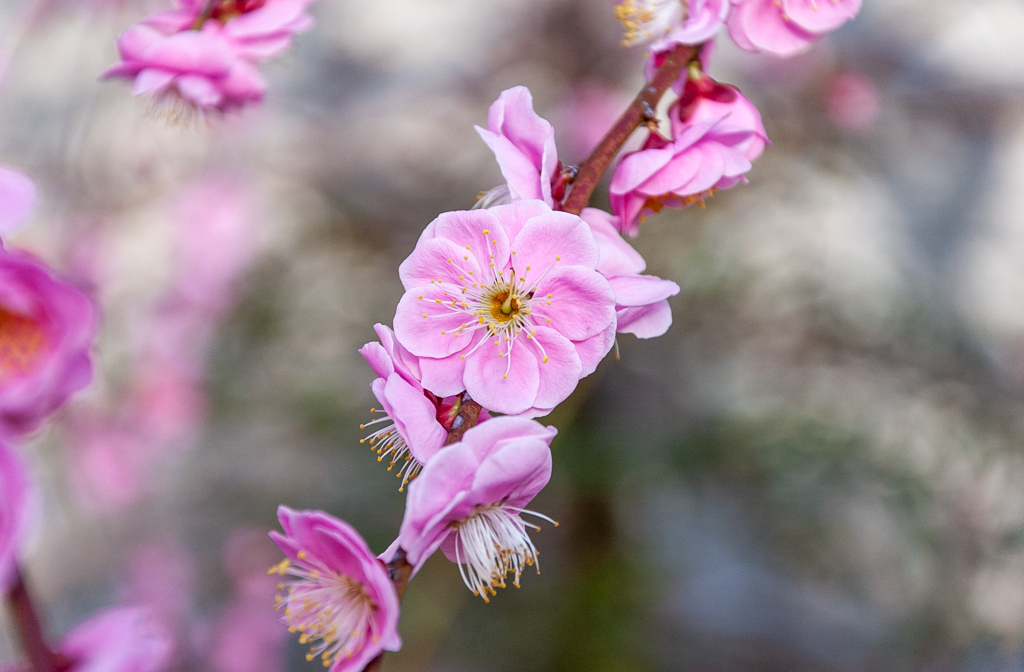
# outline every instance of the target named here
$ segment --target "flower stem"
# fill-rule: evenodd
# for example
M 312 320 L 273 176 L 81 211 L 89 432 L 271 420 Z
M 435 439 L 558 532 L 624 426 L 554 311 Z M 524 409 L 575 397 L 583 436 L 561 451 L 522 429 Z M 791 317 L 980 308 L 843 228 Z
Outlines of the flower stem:
M 71 668 L 71 662 L 61 655 L 53 652 L 46 643 L 36 609 L 20 569 L 15 567 L 14 580 L 7 593 L 7 600 L 15 622 L 24 652 L 28 659 L 30 672 L 63 672 Z
M 591 196 L 601 177 L 630 135 L 645 122 L 654 120 L 655 109 L 666 91 L 681 75 L 687 66 L 700 51 L 700 46 L 678 45 L 668 53 L 652 79 L 641 91 L 624 113 L 604 137 L 589 157 L 580 164 L 571 190 L 565 200 L 562 209 L 567 212 L 578 215 L 588 204 Z

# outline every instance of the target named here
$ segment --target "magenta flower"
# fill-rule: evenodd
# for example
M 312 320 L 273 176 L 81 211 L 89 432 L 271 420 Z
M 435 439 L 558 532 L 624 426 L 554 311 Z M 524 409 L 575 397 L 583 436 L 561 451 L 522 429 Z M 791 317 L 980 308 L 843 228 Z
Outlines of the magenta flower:
M 749 147 L 753 130 L 732 123 L 730 113 L 678 128 L 675 140 L 669 140 L 653 131 L 642 149 L 624 156 L 613 175 L 609 190 L 609 199 L 613 211 L 620 219 L 623 232 L 635 236 L 648 213 L 657 213 L 664 207 L 680 207 L 702 202 L 716 190 L 729 188 L 745 179 L 744 174 L 753 166 L 744 153 Z
M 280 506 L 277 514 L 285 534 L 269 533 L 288 558 L 269 570 L 286 578 L 278 587 L 286 593 L 276 599 L 290 630 L 301 632 L 299 642 L 305 644 L 317 640 L 306 657 L 310 661 L 319 656 L 331 672 L 358 671 L 384 650 L 396 651 L 402 646 L 397 630 L 399 610 L 398 599 L 384 563 L 372 554 L 363 538 L 348 524 L 319 511 L 296 511 Z
M 6 235 L 17 231 L 29 216 L 34 208 L 37 194 L 35 185 L 25 174 L 0 164 L 0 235 Z
M 362 428 L 384 424 L 360 442 L 369 442 L 381 461 L 386 457 L 390 457 L 389 472 L 399 461 L 403 462 L 397 474 L 402 480 L 401 492 L 407 483 L 417 475 L 424 464 L 443 447 L 459 409 L 457 396 L 441 399 L 424 389 L 420 381 L 419 359 L 403 347 L 386 326 L 378 324 L 374 326 L 381 343 L 369 342 L 359 350 L 378 377 L 371 385 L 371 389 L 383 408 L 370 410 L 382 416 L 360 426 Z
M 6 443 L 0 442 L 0 592 L 5 592 L 12 581 L 21 544 L 28 529 L 31 515 L 30 502 L 31 489 L 27 469 L 21 458 Z
M 400 265 L 400 276 L 407 291 L 396 309 L 395 328 L 399 341 L 419 358 L 423 386 L 439 396 L 457 394 L 465 390 L 478 404 L 497 413 L 539 415 L 549 412 L 574 390 L 580 378 L 591 373 L 613 344 L 615 325 L 614 296 L 606 279 L 596 271 L 600 251 L 588 226 L 578 216 L 552 210 L 540 200 L 524 200 L 490 209 L 444 213 L 427 226 L 411 255 Z
M 815 41 L 825 34 L 834 30 L 857 15 L 861 6 L 861 0 L 731 0 L 732 7 L 726 23 L 730 37 L 742 49 L 755 52 L 769 52 L 781 56 L 791 56 L 806 50 Z
M 488 602 L 496 587 L 505 587 L 506 578 L 511 572 L 514 585 L 518 586 L 523 570 L 537 563 L 537 551 L 525 528 L 540 529 L 520 516 L 525 513 L 553 522 L 548 517 L 523 509 L 549 481 L 551 473 L 551 454 L 549 445 L 556 433 L 555 429 L 524 418 L 500 417 L 468 430 L 460 441 L 440 452 L 424 469 L 419 479 L 411 485 L 398 542 L 406 551 L 408 560 L 417 570 L 439 547 L 448 558 L 458 564 L 467 587 Z
M 154 93 L 157 102 L 168 102 L 173 106 L 183 103 L 186 110 L 230 112 L 262 100 L 267 87 L 256 66 L 259 61 L 280 53 L 290 45 L 293 35 L 311 27 L 312 19 L 305 11 L 311 0 L 218 0 L 207 15 L 207 0 L 182 0 L 177 9 L 153 15 L 122 33 L 117 42 L 122 61 L 112 66 L 102 76 L 106 78 L 120 77 L 134 80 L 133 94 Z
M 507 184 L 497 188 L 504 194 L 506 188 L 508 200 L 538 199 L 553 207 L 552 182 L 559 169 L 554 130 L 550 123 L 535 113 L 533 108 L 532 95 L 526 87 L 518 86 L 502 92 L 490 108 L 488 115 L 488 129 L 475 127 L 478 133 L 494 154 Z
M 26 253 L 0 248 L 0 431 L 18 434 L 34 431 L 46 415 L 60 406 L 70 395 L 86 386 L 91 380 L 92 372 L 89 352 L 95 335 L 94 310 L 91 300 L 75 287 L 55 277 L 41 261 Z
M 61 643 L 60 652 L 74 663 L 68 672 L 158 672 L 168 666 L 174 643 L 169 635 L 146 609 L 122 607 L 98 612 L 72 630 Z
M 678 294 L 680 289 L 676 283 L 653 276 L 640 274 L 646 269 L 646 263 L 640 254 L 621 237 L 617 231 L 620 227 L 617 218 L 595 208 L 585 208 L 580 215 L 590 226 L 601 252 L 601 256 L 597 270 L 607 278 L 615 295 L 618 333 L 631 333 L 640 338 L 653 338 L 664 334 L 672 324 L 672 313 L 667 299 Z
M 625 31 L 622 42 L 624 46 L 649 45 L 652 54 L 657 55 L 670 50 L 679 44 L 692 45 L 700 44 L 714 37 L 722 25 L 729 10 L 729 0 L 618 0 L 615 9 L 615 15 L 623 25 Z
M 130 27 L 118 39 L 118 48 L 122 60 L 105 71 L 101 77 L 134 79 L 133 95 L 153 93 L 155 102 L 168 104 L 173 114 L 186 114 L 191 110 L 229 112 L 262 100 L 267 87 L 255 64 L 244 58 L 239 49 L 226 35 L 222 25 L 210 20 L 199 30 L 187 30 L 167 35 L 148 25 L 140 24 Z

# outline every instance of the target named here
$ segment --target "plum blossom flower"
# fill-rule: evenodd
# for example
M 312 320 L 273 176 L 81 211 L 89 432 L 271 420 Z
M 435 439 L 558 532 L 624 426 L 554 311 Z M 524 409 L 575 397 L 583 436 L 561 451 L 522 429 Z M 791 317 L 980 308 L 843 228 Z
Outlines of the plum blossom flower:
M 747 156 L 755 130 L 733 123 L 731 112 L 678 126 L 674 129 L 674 140 L 669 140 L 653 130 L 641 150 L 625 155 L 613 175 L 609 190 L 609 199 L 613 211 L 619 218 L 623 232 L 635 237 L 647 213 L 658 212 L 664 207 L 681 207 L 701 202 L 715 191 L 732 187 L 745 179 L 745 173 L 753 166 Z
M 769 52 L 781 56 L 791 56 L 807 50 L 813 42 L 856 16 L 860 9 L 862 0 L 731 0 L 732 7 L 726 23 L 730 37 L 740 48 L 754 52 Z
M 651 338 L 663 335 L 672 324 L 672 313 L 667 299 L 678 294 L 680 289 L 676 283 L 641 273 L 646 269 L 646 263 L 640 254 L 616 232 L 620 227 L 616 217 L 595 208 L 585 208 L 581 213 L 581 218 L 589 224 L 600 249 L 601 255 L 597 270 L 608 279 L 615 295 L 618 333 L 631 333 L 640 338 Z
M 0 164 L 0 235 L 5 235 L 16 232 L 27 219 L 34 208 L 37 194 L 35 185 L 30 178 L 19 171 Z
M 297 511 L 281 506 L 277 513 L 284 533 L 270 532 L 271 536 L 288 558 L 269 570 L 286 578 L 277 587 L 285 593 L 277 596 L 278 608 L 283 609 L 283 620 L 291 630 L 300 632 L 300 644 L 315 642 L 306 657 L 310 661 L 319 656 L 331 672 L 358 671 L 383 651 L 396 651 L 402 646 L 397 630 L 399 610 L 398 599 L 384 563 L 372 554 L 363 538 L 348 524 L 319 511 Z
M 40 260 L 29 254 L 0 248 L 0 432 L 22 434 L 36 429 L 44 417 L 64 403 L 69 396 L 87 385 L 92 377 L 90 350 L 95 333 L 94 309 L 91 300 L 76 287 L 55 277 Z
M 18 552 L 29 526 L 31 489 L 27 470 L 23 460 L 6 443 L 0 442 L 0 592 L 5 592 L 14 577 Z
M 554 129 L 548 121 L 537 115 L 533 108 L 532 94 L 525 86 L 517 86 L 502 92 L 488 111 L 488 128 L 475 127 L 478 133 L 495 155 L 506 183 L 489 192 L 490 198 L 486 200 L 485 206 L 496 205 L 522 199 L 538 199 L 553 207 L 552 182 L 559 169 Z
M 526 418 L 500 417 L 468 430 L 462 439 L 439 453 L 424 469 L 419 479 L 411 485 L 398 542 L 406 550 L 408 561 L 417 569 L 439 548 L 459 566 L 465 585 L 488 602 L 497 587 L 505 587 L 508 575 L 513 574 L 513 584 L 518 586 L 525 567 L 537 565 L 537 551 L 526 528 L 541 529 L 520 516 L 527 514 L 557 524 L 546 516 L 523 509 L 549 481 L 551 473 L 550 443 L 557 431 Z
M 653 56 L 670 50 L 678 44 L 695 45 L 711 39 L 721 27 L 729 10 L 729 0 L 619 0 L 614 9 L 616 18 L 622 23 L 625 31 L 622 41 L 624 46 L 649 45 Z
M 145 608 L 121 607 L 107 610 L 94 615 L 74 628 L 64 639 L 59 652 L 73 663 L 68 672 L 158 672 L 168 665 L 173 648 L 173 640 Z
M 443 213 L 426 228 L 411 255 L 400 265 L 400 276 L 406 291 L 396 310 L 395 330 L 400 343 L 419 358 L 423 386 L 439 396 L 457 394 L 464 390 L 483 407 L 504 414 L 543 415 L 572 393 L 580 379 L 592 372 L 613 344 L 615 327 L 614 296 L 606 279 L 596 271 L 600 251 L 588 226 L 578 216 L 552 210 L 541 200 L 523 200 L 489 209 Z
M 402 346 L 388 327 L 377 323 L 374 328 L 381 342 L 369 342 L 358 351 L 379 377 L 371 384 L 371 389 L 383 408 L 370 410 L 383 415 L 359 426 L 362 428 L 384 424 L 360 441 L 369 443 L 381 461 L 386 457 L 390 457 L 389 472 L 402 460 L 397 476 L 402 479 L 401 492 L 407 483 L 417 475 L 424 464 L 443 447 L 461 404 L 457 396 L 441 398 L 424 389 L 420 381 L 419 359 Z
M 176 9 L 153 15 L 126 30 L 117 40 L 121 61 L 107 69 L 102 77 L 134 79 L 133 94 L 153 93 L 158 103 L 167 102 L 172 115 L 187 114 L 193 110 L 230 112 L 262 100 L 267 86 L 257 66 L 260 61 L 280 53 L 289 46 L 293 35 L 310 27 L 313 21 L 305 11 L 311 0 L 182 0 Z

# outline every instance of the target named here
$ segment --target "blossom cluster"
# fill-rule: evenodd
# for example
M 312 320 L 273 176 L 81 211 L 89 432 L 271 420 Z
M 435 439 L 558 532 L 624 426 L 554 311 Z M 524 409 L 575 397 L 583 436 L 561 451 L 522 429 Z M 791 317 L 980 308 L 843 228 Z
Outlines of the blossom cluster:
M 466 587 L 487 602 L 510 582 L 519 587 L 524 571 L 538 565 L 538 550 L 530 534 L 552 519 L 526 508 L 551 478 L 553 428 L 536 421 L 563 403 L 614 347 L 618 333 L 650 338 L 664 334 L 673 323 L 669 298 L 681 291 L 676 283 L 647 274 L 644 259 L 622 236 L 637 235 L 641 221 L 664 208 L 690 205 L 741 182 L 770 142 L 756 107 L 733 86 L 717 82 L 707 74 L 715 34 L 723 27 L 745 49 L 790 55 L 854 15 L 860 3 L 844 0 L 813 2 L 761 0 L 619 0 L 614 11 L 625 27 L 625 44 L 647 44 L 651 79 L 673 58 L 686 54 L 671 87 L 679 97 L 668 109 L 665 136 L 652 118 L 643 148 L 620 157 L 609 185 L 610 213 L 573 200 L 578 170 L 559 161 L 554 126 L 535 112 L 529 89 L 517 86 L 501 93 L 477 132 L 496 158 L 504 183 L 482 193 L 472 209 L 442 213 L 424 228 L 413 250 L 398 268 L 404 292 L 396 307 L 393 326 L 375 325 L 378 338 L 359 350 L 377 377 L 370 386 L 377 402 L 363 440 L 409 490 L 398 538 L 377 556 L 348 524 L 317 511 L 278 510 L 283 533 L 271 533 L 287 558 L 270 571 L 283 577 L 277 603 L 287 624 L 310 649 L 307 656 L 336 671 L 361 670 L 383 653 L 401 646 L 396 626 L 398 603 L 407 582 L 437 549 L 457 565 Z
M 540 563 L 532 534 L 553 519 L 527 508 L 551 478 L 554 427 L 537 422 L 565 401 L 615 347 L 619 333 L 646 339 L 663 335 L 673 323 L 669 299 L 681 291 L 677 283 L 645 273 L 647 263 L 622 235 L 637 236 L 642 221 L 663 208 L 702 204 L 712 193 L 740 184 L 770 142 L 757 108 L 736 89 L 708 76 L 715 38 L 723 28 L 740 48 L 788 57 L 857 15 L 861 0 L 620 0 L 613 5 L 627 45 L 645 45 L 650 83 L 668 72 L 673 81 L 644 87 L 660 96 L 670 87 L 677 96 L 661 125 L 644 93 L 622 119 L 635 112 L 636 123 L 578 167 L 560 161 L 554 126 L 535 112 L 531 92 L 521 85 L 501 92 L 477 133 L 493 153 L 503 180 L 468 209 L 442 213 L 424 228 L 413 250 L 397 269 L 404 290 L 391 325 L 375 324 L 377 338 L 359 349 L 375 376 L 370 389 L 377 401 L 362 440 L 400 481 L 399 491 L 407 492 L 404 514 L 393 544 L 378 556 L 352 526 L 323 512 L 278 508 L 282 532 L 270 533 L 286 558 L 274 566 L 282 621 L 310 648 L 307 656 L 336 672 L 365 669 L 384 652 L 399 649 L 398 608 L 406 584 L 438 550 L 457 565 L 466 587 L 486 602 Z M 90 381 L 98 312 L 91 296 L 31 254 L 0 244 L 0 588 L 19 601 L 26 589 L 17 562 L 34 517 L 32 477 L 19 445 Z M 151 15 L 118 37 L 119 61 L 102 76 L 132 80 L 135 95 L 149 93 L 174 116 L 233 112 L 262 100 L 267 89 L 260 67 L 312 24 L 307 0 L 177 0 L 174 8 Z M 145 349 L 154 372 L 138 386 L 190 399 L 210 322 L 225 310 L 232 284 L 249 259 L 246 233 L 231 209 L 208 217 L 213 205 L 183 216 L 199 228 L 183 238 L 184 263 Z M 143 609 L 121 608 L 97 614 L 73 630 L 55 653 L 37 641 L 56 668 L 156 672 L 168 662 L 169 637 Z M 34 182 L 18 171 L 0 166 L 0 236 L 7 236 L 28 221 L 37 197 Z M 181 437 L 181 417 L 153 417 L 146 402 L 127 409 L 136 445 L 172 443 Z M 642 119 L 649 132 L 641 148 L 618 157 L 606 194 L 611 212 L 586 206 L 598 179 L 586 182 L 582 168 L 595 165 L 598 178 Z M 187 200 L 222 204 L 229 188 L 218 182 Z

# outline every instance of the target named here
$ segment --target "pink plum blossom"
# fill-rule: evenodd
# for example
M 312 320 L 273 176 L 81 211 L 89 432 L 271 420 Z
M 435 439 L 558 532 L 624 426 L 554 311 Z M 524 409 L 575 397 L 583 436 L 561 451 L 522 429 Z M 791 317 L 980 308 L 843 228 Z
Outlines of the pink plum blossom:
M 22 434 L 36 429 L 45 416 L 63 404 L 71 394 L 85 387 L 92 378 L 90 351 L 95 333 L 94 309 L 91 300 L 76 287 L 56 277 L 42 261 L 27 253 L 0 248 L 0 430 L 7 433 Z
M 147 610 L 133 607 L 121 607 L 99 612 L 80 624 L 65 637 L 59 652 L 73 662 L 69 672 L 159 672 L 167 667 L 173 648 L 172 639 Z
M 641 275 L 647 265 L 640 254 L 619 235 L 617 218 L 596 208 L 584 208 L 580 217 L 589 224 L 602 253 L 597 269 L 608 279 L 616 298 L 617 326 L 618 333 L 631 333 L 640 338 L 651 338 L 663 335 L 672 324 L 672 313 L 667 299 L 678 294 L 680 289 L 676 283 L 648 275 Z
M 397 630 L 399 611 L 398 598 L 384 562 L 374 556 L 361 536 L 349 525 L 320 511 L 297 511 L 281 506 L 277 513 L 284 533 L 271 532 L 271 536 L 288 558 L 270 570 L 284 577 L 283 585 L 284 595 L 278 597 L 278 607 L 283 610 L 283 621 L 301 633 L 300 643 L 313 642 L 307 661 L 319 657 L 331 672 L 358 671 L 383 651 L 396 651 L 402 646 Z
M 523 509 L 550 480 L 552 462 L 549 445 L 556 433 L 556 429 L 525 418 L 501 417 L 467 430 L 462 439 L 439 453 L 424 469 L 419 479 L 411 485 L 398 542 L 406 550 L 408 561 L 417 569 L 440 547 L 451 561 L 459 563 L 464 583 L 487 602 L 512 572 L 514 585 L 518 586 L 523 570 L 537 563 L 537 551 L 525 528 L 540 528 L 522 519 L 524 513 L 550 521 L 548 517 Z
M 488 129 L 475 127 L 478 133 L 495 155 L 506 183 L 500 189 L 507 188 L 509 200 L 538 199 L 543 201 L 553 207 L 552 181 L 559 169 L 554 130 L 550 123 L 535 113 L 531 93 L 526 87 L 518 86 L 502 92 L 490 108 L 488 115 Z
M 305 11 L 311 0 L 218 0 L 206 14 L 207 0 L 182 0 L 175 10 L 155 14 L 125 31 L 117 40 L 121 61 L 109 68 L 102 77 L 134 79 L 133 94 L 154 93 L 157 101 L 168 100 L 173 104 L 181 102 L 189 109 L 230 112 L 262 100 L 267 87 L 257 67 L 258 63 L 287 49 L 294 34 L 309 29 L 313 20 Z
M 419 360 L 397 341 L 388 327 L 378 324 L 374 327 L 381 342 L 369 342 L 358 351 L 378 376 L 370 387 L 383 408 L 370 410 L 383 415 L 360 426 L 360 429 L 384 424 L 360 442 L 368 442 L 378 455 L 378 461 L 390 457 L 389 472 L 400 461 L 404 461 L 396 475 L 403 480 L 400 492 L 408 482 L 416 476 L 424 464 L 443 447 L 459 409 L 458 396 L 440 398 L 424 389 L 420 381 Z
M 872 127 L 878 118 L 880 110 L 879 94 L 878 87 L 870 77 L 859 73 L 849 72 L 834 76 L 828 84 L 826 98 L 826 110 L 831 120 L 840 128 L 851 131 L 864 131 Z
M 9 167 L 0 165 L 0 235 L 5 235 L 13 233 L 20 229 L 31 213 L 35 205 L 37 195 L 36 188 L 32 180 L 22 173 Z
M 653 56 L 669 51 L 679 44 L 696 45 L 710 40 L 722 26 L 729 9 L 729 0 L 618 0 L 615 9 L 615 15 L 623 25 L 625 31 L 622 42 L 624 46 L 648 45 Z
M 439 396 L 457 395 L 464 390 L 483 407 L 502 414 L 543 415 L 572 393 L 580 379 L 591 373 L 613 344 L 615 328 L 614 296 L 607 280 L 596 271 L 600 251 L 587 224 L 573 214 L 552 211 L 542 200 L 524 200 L 488 209 L 444 213 L 427 226 L 411 255 L 400 265 L 399 273 L 406 291 L 396 310 L 395 329 L 399 342 L 419 359 L 423 386 Z
M 105 71 L 102 77 L 133 79 L 133 95 L 153 93 L 158 103 L 169 102 L 173 113 L 182 113 L 173 107 L 183 102 L 185 114 L 190 110 L 232 112 L 263 99 L 267 85 L 255 64 L 244 58 L 219 23 L 210 20 L 199 30 L 187 30 L 167 35 L 148 25 L 141 24 L 130 27 L 118 39 L 118 48 L 122 60 Z
M 678 128 L 674 139 L 670 140 L 653 131 L 642 149 L 624 156 L 612 177 L 609 192 L 609 199 L 613 212 L 619 217 L 623 232 L 635 236 L 647 214 L 659 212 L 663 207 L 681 207 L 701 202 L 715 191 L 732 187 L 745 179 L 745 173 L 753 166 L 744 153 L 750 149 L 749 141 L 754 134 L 752 129 L 732 123 L 730 114 L 723 114 Z
M 10 585 L 15 573 L 17 558 L 21 545 L 28 530 L 30 518 L 30 500 L 31 490 L 27 469 L 21 457 L 4 442 L 0 442 L 0 592 L 5 592 Z
M 730 37 L 740 48 L 754 52 L 768 52 L 781 56 L 792 56 L 808 49 L 812 43 L 825 34 L 834 30 L 857 15 L 861 6 L 861 0 L 731 0 L 732 7 L 726 23 Z

